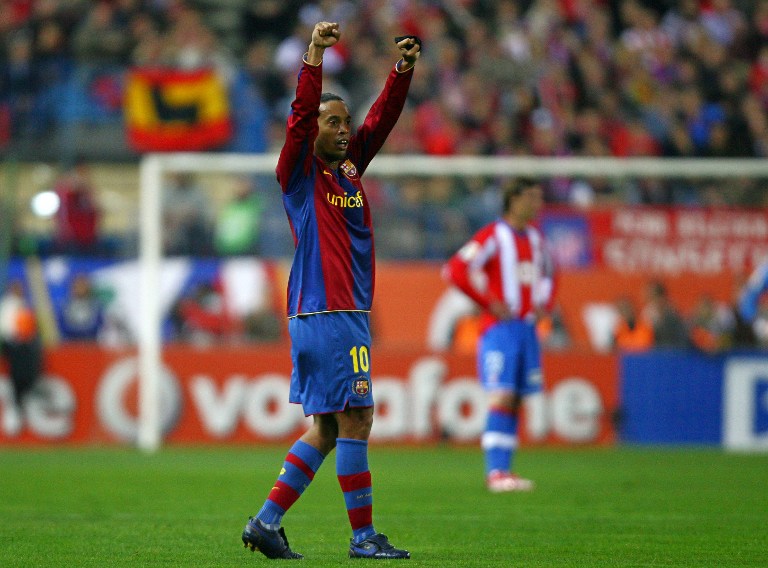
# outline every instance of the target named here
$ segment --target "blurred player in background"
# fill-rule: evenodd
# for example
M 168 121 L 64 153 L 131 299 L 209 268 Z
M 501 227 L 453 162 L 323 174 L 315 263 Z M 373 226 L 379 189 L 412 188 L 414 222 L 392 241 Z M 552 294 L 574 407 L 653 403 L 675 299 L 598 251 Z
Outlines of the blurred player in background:
M 762 346 L 768 345 L 768 306 L 766 302 L 768 298 L 768 260 L 765 260 L 756 267 L 742 288 L 738 300 L 738 314 L 747 324 L 751 325 L 758 342 Z
M 374 279 L 374 247 L 370 208 L 360 179 L 373 157 L 380 150 L 402 111 L 420 51 L 420 41 L 412 36 L 396 42 L 402 57 L 391 71 L 381 94 L 370 109 L 362 125 L 353 133 L 349 108 L 339 96 L 322 92 L 322 63 L 324 51 L 339 42 L 340 32 L 338 23 L 316 23 L 299 77 L 295 100 L 287 123 L 286 140 L 278 160 L 277 173 L 296 248 L 288 285 L 288 310 L 293 366 L 289 401 L 302 404 L 305 415 L 313 417 L 313 424 L 290 449 L 280 473 L 260 512 L 249 520 L 242 534 L 244 545 L 271 558 L 299 559 L 303 556 L 290 550 L 281 523 L 284 514 L 307 488 L 326 456 L 336 447 L 336 469 L 353 533 L 348 556 L 379 559 L 409 559 L 410 552 L 393 547 L 385 535 L 375 531 L 372 518 L 372 485 L 368 462 L 368 442 L 373 420 L 373 400 L 370 373 L 370 344 L 369 314 L 372 303 Z
M 536 334 L 536 321 L 552 308 L 554 287 L 552 266 L 542 235 L 531 223 L 543 206 L 543 191 L 540 183 L 530 179 L 518 179 L 504 193 L 502 217 L 481 229 L 443 267 L 446 278 L 476 302 L 482 310 L 482 330 L 477 353 L 478 375 L 488 394 L 488 418 L 481 442 L 485 455 L 487 488 L 492 492 L 529 491 L 534 487 L 532 481 L 517 476 L 511 468 L 518 441 L 518 412 L 524 396 L 542 390 L 542 380 L 539 341 Z

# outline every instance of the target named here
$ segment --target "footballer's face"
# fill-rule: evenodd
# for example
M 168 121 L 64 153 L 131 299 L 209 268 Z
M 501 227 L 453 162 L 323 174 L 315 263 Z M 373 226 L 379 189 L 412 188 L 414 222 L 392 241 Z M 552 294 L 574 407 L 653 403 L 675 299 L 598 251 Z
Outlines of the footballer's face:
M 332 100 L 320 104 L 318 121 L 319 129 L 318 135 L 315 141 L 315 154 L 327 163 L 334 166 L 346 158 L 351 128 L 351 117 L 345 103 L 340 100 Z
M 523 189 L 519 195 L 513 198 L 510 204 L 510 209 L 507 216 L 511 219 L 512 226 L 523 226 L 534 220 L 542 209 L 544 202 L 542 185 L 533 185 Z

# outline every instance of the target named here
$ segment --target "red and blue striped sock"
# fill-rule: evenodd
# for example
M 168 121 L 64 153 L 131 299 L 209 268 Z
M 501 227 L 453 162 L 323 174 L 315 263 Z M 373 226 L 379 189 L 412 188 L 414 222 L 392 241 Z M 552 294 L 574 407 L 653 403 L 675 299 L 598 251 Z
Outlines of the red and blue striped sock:
M 289 451 L 278 478 L 262 508 L 256 517 L 271 528 L 278 528 L 284 514 L 298 499 L 311 482 L 325 457 L 318 449 L 298 439 Z
M 495 470 L 506 472 L 511 471 L 514 454 L 517 444 L 518 414 L 506 408 L 496 407 L 489 408 L 486 427 L 481 439 L 481 445 L 485 455 L 486 469 L 486 475 Z
M 338 480 L 343 492 L 348 515 L 353 532 L 353 538 L 354 542 L 360 542 L 375 534 L 372 518 L 372 489 L 371 476 L 368 465 L 368 441 L 361 440 L 338 438 L 336 450 L 336 463 Z

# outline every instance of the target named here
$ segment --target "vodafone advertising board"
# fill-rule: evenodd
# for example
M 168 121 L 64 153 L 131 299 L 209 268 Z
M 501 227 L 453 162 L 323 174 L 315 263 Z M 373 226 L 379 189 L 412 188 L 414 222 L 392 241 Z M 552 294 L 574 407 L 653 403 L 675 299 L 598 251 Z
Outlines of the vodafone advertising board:
M 161 383 L 161 415 L 166 443 L 264 443 L 289 441 L 301 433 L 308 423 L 299 406 L 288 403 L 290 359 L 288 347 L 198 349 L 186 346 L 168 346 L 164 351 L 165 370 Z M 0 372 L 0 445 L 62 443 L 134 443 L 137 431 L 137 360 L 134 352 L 107 351 L 91 345 L 66 345 L 47 353 L 45 380 L 40 392 L 29 400 L 23 412 L 23 425 L 20 429 L 5 419 L 10 409 L 11 391 L 6 371 Z M 484 394 L 474 377 L 474 356 L 437 355 L 424 351 L 397 350 L 374 350 L 372 382 L 377 403 L 372 441 L 414 443 L 446 440 L 458 443 L 477 442 L 485 424 Z M 617 407 L 617 361 L 614 356 L 592 355 L 544 354 L 545 393 L 530 400 L 523 414 L 522 444 L 611 444 L 616 437 L 611 419 Z

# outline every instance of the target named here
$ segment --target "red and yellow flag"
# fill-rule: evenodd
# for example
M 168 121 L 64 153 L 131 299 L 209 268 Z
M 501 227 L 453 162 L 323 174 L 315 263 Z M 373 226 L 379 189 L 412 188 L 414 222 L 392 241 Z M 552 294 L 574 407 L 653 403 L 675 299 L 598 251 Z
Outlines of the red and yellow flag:
M 159 68 L 135 68 L 129 72 L 126 83 L 125 110 L 127 140 L 136 151 L 196 151 L 213 149 L 227 142 L 233 134 L 228 99 L 225 85 L 212 69 L 188 71 Z

